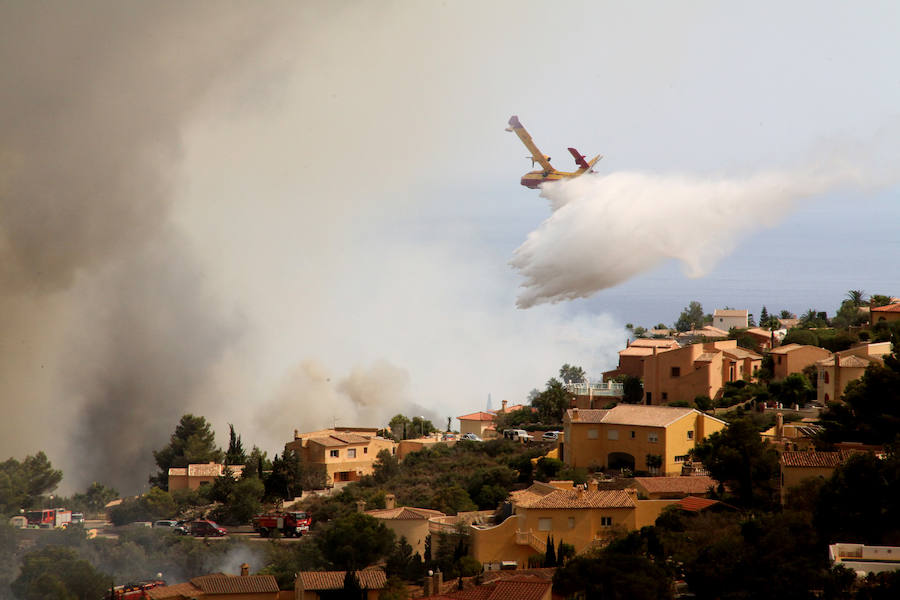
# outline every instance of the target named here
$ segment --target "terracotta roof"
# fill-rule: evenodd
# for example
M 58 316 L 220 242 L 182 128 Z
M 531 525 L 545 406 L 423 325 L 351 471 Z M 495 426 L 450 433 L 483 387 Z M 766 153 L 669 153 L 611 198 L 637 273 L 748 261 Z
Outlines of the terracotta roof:
M 676 341 L 672 339 L 656 339 L 638 338 L 630 343 L 629 347 L 650 347 L 648 348 L 656 347 L 677 348 L 679 347 Z
M 771 350 L 769 354 L 787 354 L 793 351 L 807 346 L 794 343 L 790 343 L 782 346 L 777 347 Z
M 190 583 L 181 583 L 172 585 L 157 587 L 144 591 L 148 598 L 155 600 L 160 600 L 185 597 L 190 597 L 196 595 L 200 592 L 199 588 Z
M 748 310 L 717 309 L 715 309 L 713 316 L 726 317 L 748 317 Z
M 878 357 L 874 356 L 868 357 L 862 357 L 854 355 L 847 356 L 838 356 L 840 367 L 849 368 L 866 368 L 874 362 L 881 362 Z M 835 366 L 835 355 L 816 362 L 817 365 L 826 366 Z
M 757 327 L 752 327 L 745 330 L 745 332 L 750 334 L 755 335 L 762 337 L 771 338 L 772 334 L 770 330 Z
M 684 510 L 692 512 L 698 512 L 716 504 L 721 503 L 717 500 L 689 496 L 682 499 L 676 503 L 678 506 Z
M 781 462 L 782 466 L 793 467 L 806 467 L 833 468 L 839 466 L 846 460 L 850 453 L 846 452 L 794 451 L 789 452 L 783 452 L 781 456 Z
M 900 312 L 900 303 L 894 303 L 883 306 L 875 307 L 871 307 L 871 312 L 889 312 L 891 313 Z
M 173 467 L 168 469 L 168 474 L 170 477 L 175 476 L 187 476 L 187 468 L 185 467 L 179 468 Z
M 653 355 L 653 348 L 649 347 L 644 347 L 636 346 L 632 345 L 618 352 L 619 356 L 649 356 Z M 667 351 L 671 348 L 661 348 L 657 351 Z
M 758 359 L 762 359 L 762 356 L 756 353 L 751 351 L 744 348 L 734 348 L 732 349 L 727 349 L 723 350 L 724 354 L 729 357 L 739 359 L 744 359 L 749 358 L 754 360 Z
M 521 497 L 516 502 L 517 507 L 541 509 L 572 509 L 595 508 L 630 508 L 636 506 L 631 494 L 624 490 L 582 490 L 574 489 L 570 490 L 554 489 L 554 491 L 534 499 Z
M 366 514 L 376 518 L 388 520 L 427 520 L 431 518 L 446 515 L 440 511 L 435 510 L 411 507 L 399 507 L 391 509 L 379 509 L 366 511 Z
M 434 600 L 440 599 L 445 600 L 539 600 L 546 595 L 552 583 L 550 580 L 534 576 L 520 575 L 518 576 L 509 576 L 469 589 L 435 595 L 427 598 Z
M 707 493 L 709 489 L 715 487 L 716 483 L 711 477 L 705 476 L 681 476 L 677 477 L 635 477 L 633 480 L 649 493 L 660 493 L 677 492 L 689 494 L 703 494 Z
M 204 593 L 215 594 L 272 593 L 278 593 L 279 589 L 276 579 L 271 575 L 256 575 L 238 576 L 222 574 L 213 574 L 194 578 L 189 581 Z
M 572 409 L 567 410 L 567 416 L 572 423 L 601 423 L 625 425 L 661 427 L 665 427 L 686 416 L 693 414 L 702 414 L 694 409 L 680 407 L 633 405 L 619 405 L 611 409 Z M 577 410 L 577 420 L 573 418 L 575 410 Z
M 457 417 L 458 420 L 483 421 L 494 421 L 495 415 L 491 413 L 481 411 Z
M 342 446 L 356 444 L 365 444 L 369 442 L 371 438 L 354 434 L 348 434 L 343 433 L 339 434 L 335 434 L 325 437 L 320 437 L 310 438 L 308 442 L 328 447 Z
M 346 571 L 322 571 L 318 572 L 308 571 L 297 574 L 304 590 L 337 590 L 343 588 Z M 356 572 L 361 586 L 366 589 L 383 589 L 386 582 L 385 572 L 380 569 L 367 569 Z
M 525 408 L 531 408 L 534 410 L 532 407 L 520 404 L 516 404 L 514 405 L 510 405 L 506 407 L 505 412 L 502 408 L 491 412 L 496 414 L 503 413 L 509 413 Z

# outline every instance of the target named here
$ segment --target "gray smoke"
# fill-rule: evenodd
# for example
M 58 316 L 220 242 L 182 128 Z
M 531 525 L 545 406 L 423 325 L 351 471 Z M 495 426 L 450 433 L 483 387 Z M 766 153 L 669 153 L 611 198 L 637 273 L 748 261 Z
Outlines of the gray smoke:
M 276 10 L 241 4 L 113 2 L 5 2 L 0 17 L 0 234 L 0 382 L 5 417 L 0 426 L 0 453 L 20 454 L 46 448 L 76 483 L 99 477 L 124 490 L 145 482 L 152 465 L 151 450 L 164 444 L 179 416 L 192 409 L 191 397 L 211 366 L 242 331 L 239 319 L 224 317 L 196 265 L 189 246 L 169 221 L 169 209 L 179 185 L 180 144 L 183 126 L 195 110 L 252 62 L 278 22 Z

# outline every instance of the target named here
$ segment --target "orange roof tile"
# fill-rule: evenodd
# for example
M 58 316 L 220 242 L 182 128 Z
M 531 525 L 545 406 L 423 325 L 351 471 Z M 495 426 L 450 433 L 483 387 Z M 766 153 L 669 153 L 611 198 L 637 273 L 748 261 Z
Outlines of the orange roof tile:
M 271 575 L 254 575 L 238 576 L 223 574 L 215 574 L 192 578 L 190 582 L 204 593 L 213 594 L 276 593 L 280 591 L 275 577 Z
M 376 518 L 387 520 L 427 520 L 434 517 L 447 516 L 440 511 L 436 510 L 411 507 L 399 507 L 391 509 L 379 509 L 366 511 L 366 514 Z
M 495 419 L 495 415 L 491 413 L 481 411 L 474 413 L 457 417 L 458 420 L 481 421 L 492 421 Z
M 298 574 L 303 590 L 337 590 L 343 588 L 346 571 L 324 571 L 318 572 L 306 571 Z M 366 569 L 355 572 L 362 587 L 370 590 L 383 589 L 386 582 L 385 572 L 380 569 Z
M 717 500 L 688 496 L 675 503 L 684 510 L 692 512 L 698 512 L 716 504 L 721 503 Z
M 548 580 L 532 576 L 511 576 L 465 590 L 440 594 L 428 597 L 432 600 L 440 599 L 445 600 L 539 600 L 546 595 L 552 583 Z
M 634 478 L 635 482 L 643 488 L 649 493 L 672 493 L 701 494 L 707 493 L 709 489 L 716 486 L 716 482 L 711 477 L 705 476 L 681 476 L 677 477 L 638 477 Z
M 190 583 L 180 583 L 172 585 L 156 587 L 145 591 L 145 593 L 149 599 L 156 600 L 175 599 L 185 597 L 192 597 L 202 592 L 197 587 Z
M 571 423 L 602 423 L 639 426 L 665 427 L 686 416 L 700 413 L 694 409 L 680 407 L 633 405 L 619 405 L 611 409 L 571 409 L 567 410 L 567 416 Z M 572 418 L 577 410 L 577 419 Z M 714 418 L 706 415 L 705 418 Z
M 900 312 L 900 303 L 894 303 L 883 306 L 875 307 L 871 307 L 871 312 L 890 312 L 888 313 Z
M 719 309 L 715 309 L 713 316 L 728 317 L 748 317 L 748 310 Z
M 842 464 L 848 457 L 850 453 L 841 451 L 833 452 L 807 451 L 791 451 L 789 452 L 783 452 L 781 456 L 781 462 L 782 466 L 791 467 L 834 468 Z
M 635 506 L 633 496 L 624 490 L 568 490 L 554 489 L 554 491 L 537 498 L 522 498 L 517 500 L 516 507 L 542 509 L 573 509 L 596 508 L 630 508 Z

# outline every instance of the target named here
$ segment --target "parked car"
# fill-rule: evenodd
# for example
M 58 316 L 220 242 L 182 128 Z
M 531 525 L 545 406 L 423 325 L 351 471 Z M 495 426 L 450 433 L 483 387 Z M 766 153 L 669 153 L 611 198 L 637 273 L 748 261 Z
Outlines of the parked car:
M 483 441 L 481 437 L 480 438 L 477 434 L 471 433 L 465 433 L 461 438 L 462 440 L 477 441 Z
M 542 441 L 557 441 L 562 433 L 563 432 L 557 431 L 546 431 L 542 436 Z
M 508 429 L 503 432 L 504 437 L 511 440 L 525 442 L 530 441 L 534 438 L 524 430 L 520 429 Z
M 227 535 L 229 531 L 210 520 L 201 519 L 190 522 L 188 530 L 190 535 L 200 537 L 221 537 Z
M 165 529 L 178 534 L 185 534 L 187 531 L 184 525 L 178 521 L 172 520 L 158 520 L 153 523 L 153 528 Z

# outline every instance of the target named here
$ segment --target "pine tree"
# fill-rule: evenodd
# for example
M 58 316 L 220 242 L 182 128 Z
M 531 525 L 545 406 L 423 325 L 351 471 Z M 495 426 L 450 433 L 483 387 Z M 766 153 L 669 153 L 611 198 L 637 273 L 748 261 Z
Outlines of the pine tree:
M 235 430 L 233 424 L 229 424 L 230 432 L 230 439 L 225 458 L 225 464 L 230 465 L 246 465 L 247 457 L 242 445 L 241 437 L 235 433 Z
M 759 326 L 762 327 L 768 327 L 770 318 L 769 314 L 765 305 L 764 305 L 760 311 Z

